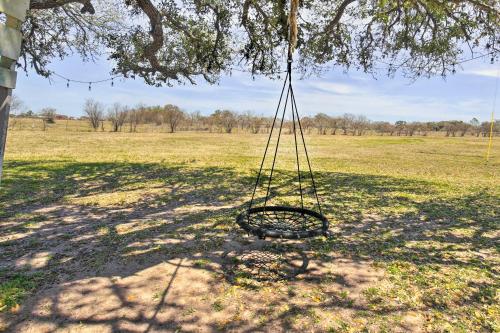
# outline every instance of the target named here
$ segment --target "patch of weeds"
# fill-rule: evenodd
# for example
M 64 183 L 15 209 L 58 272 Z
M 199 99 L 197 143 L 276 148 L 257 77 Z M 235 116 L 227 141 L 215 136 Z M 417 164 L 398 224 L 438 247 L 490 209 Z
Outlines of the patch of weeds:
M 327 330 L 328 333 L 347 333 L 351 331 L 351 326 L 346 322 L 342 320 L 338 320 L 336 323 L 336 325 L 334 326 L 329 327 Z
M 349 295 L 349 292 L 345 290 L 344 290 L 340 292 L 339 295 L 342 300 L 347 300 Z
M 217 312 L 219 312 L 223 310 L 224 308 L 224 306 L 222 302 L 223 301 L 217 300 L 211 305 L 213 310 Z
M 258 321 L 259 325 L 264 326 L 268 321 L 268 317 L 264 314 L 260 315 L 259 314 Z
M 27 241 L 27 247 L 30 248 L 36 248 L 42 245 L 42 241 L 40 239 L 32 238 Z
M 383 299 L 382 297 L 382 293 L 380 289 L 375 287 L 369 287 L 363 291 L 363 293 L 366 298 L 368 302 L 372 307 L 376 306 L 381 303 L 382 303 Z
M 321 317 L 318 313 L 317 310 L 312 308 L 313 309 L 309 309 L 307 313 L 307 317 L 315 324 L 319 324 L 321 321 Z
M 152 297 L 152 300 L 155 301 L 159 300 L 161 296 L 161 293 L 159 292 L 155 292 Z
M 74 235 L 69 233 L 66 233 L 58 235 L 58 239 L 64 240 L 68 240 L 72 238 L 73 236 Z
M 295 287 L 291 285 L 287 287 L 287 293 L 289 297 L 295 297 L 297 294 L 296 287 Z
M 206 259 L 198 259 L 194 261 L 193 265 L 198 268 L 203 268 L 207 267 L 210 263 L 210 261 Z
M 124 237 L 117 233 L 116 228 L 107 226 L 100 226 L 98 230 L 98 234 L 103 237 L 102 238 L 102 242 L 108 245 L 115 245 L 120 242 L 123 238 Z
M 187 308 L 187 309 L 183 311 L 182 315 L 185 316 L 189 316 L 195 313 L 197 311 L 192 307 L 191 307 Z
M 7 279 L 7 281 L 0 284 L 0 312 L 7 311 L 19 305 L 27 295 L 36 288 L 42 276 L 41 274 L 26 275 L 24 274 L 17 274 Z
M 234 277 L 233 280 L 234 284 L 248 290 L 253 290 L 255 291 L 261 289 L 261 283 L 251 278 L 248 273 L 244 272 L 237 272 Z
M 354 303 L 354 300 L 350 298 L 349 297 L 349 292 L 344 290 L 345 291 L 342 291 L 337 294 L 332 295 L 332 300 L 340 304 L 345 307 L 353 307 Z
M 486 285 L 481 285 L 478 287 L 478 291 L 476 295 L 474 295 L 474 300 L 485 304 L 494 304 L 496 299 L 497 301 L 498 299 L 498 287 L 500 286 Z
M 24 213 L 19 216 L 15 216 L 17 217 L 24 221 L 11 229 L 17 231 L 21 232 L 25 232 L 29 230 L 30 229 L 36 228 L 38 223 L 45 221 L 49 218 L 48 217 L 44 215 L 40 214 L 24 214 Z
M 315 289 L 308 293 L 304 294 L 304 297 L 311 299 L 312 301 L 316 303 L 320 303 L 324 301 L 326 296 L 325 295 L 323 291 L 319 288 L 315 288 Z

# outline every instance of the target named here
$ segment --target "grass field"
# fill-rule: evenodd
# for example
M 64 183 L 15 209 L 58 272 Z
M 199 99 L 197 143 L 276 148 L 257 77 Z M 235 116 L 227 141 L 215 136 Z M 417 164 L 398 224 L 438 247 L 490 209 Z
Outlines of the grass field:
M 266 135 L 190 133 L 97 133 L 15 130 L 10 133 L 3 180 L 0 190 L 0 331 L 53 332 L 209 332 L 213 331 L 376 332 L 500 332 L 499 280 L 500 164 L 500 139 L 494 139 L 492 159 L 485 164 L 486 138 L 309 136 L 307 140 L 323 208 L 331 223 L 332 236 L 300 241 L 258 241 L 239 230 L 234 219 L 248 201 L 266 141 Z M 300 253 L 291 262 L 308 262 L 308 271 L 291 280 L 259 279 L 238 270 L 238 254 L 257 248 L 275 255 Z M 297 202 L 292 136 L 287 135 L 278 156 L 276 181 L 272 194 L 274 203 Z M 312 193 L 309 182 L 305 192 Z

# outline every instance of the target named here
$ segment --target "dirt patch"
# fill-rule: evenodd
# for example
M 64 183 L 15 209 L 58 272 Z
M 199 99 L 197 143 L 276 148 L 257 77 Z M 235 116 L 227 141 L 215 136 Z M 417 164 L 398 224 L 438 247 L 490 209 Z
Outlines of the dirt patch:
M 34 295 L 27 299 L 17 313 L 3 313 L 1 319 L 4 330 L 20 332 L 207 332 L 224 330 L 231 331 L 323 331 L 350 322 L 360 327 L 369 325 L 371 314 L 363 291 L 383 280 L 385 275 L 368 260 L 353 259 L 339 253 L 329 253 L 328 260 L 323 259 L 304 242 L 261 241 L 243 234 L 237 228 L 220 226 L 218 220 L 206 226 L 196 219 L 197 214 L 231 208 L 219 207 L 203 210 L 198 204 L 193 211 L 181 210 L 175 214 L 167 209 L 131 210 L 101 210 L 91 207 L 66 206 L 62 205 L 37 210 L 32 214 L 44 214 L 47 220 L 25 231 L 11 230 L 9 237 L 17 241 L 5 247 L 1 262 L 4 267 L 35 270 L 47 276 Z M 272 249 L 277 256 L 299 251 L 304 257 L 295 257 L 293 265 L 303 269 L 292 277 L 272 279 L 260 279 L 254 274 L 240 276 L 236 279 L 228 269 L 235 260 L 231 253 L 241 253 L 256 249 Z M 366 312 L 364 317 L 359 315 L 359 311 Z M 276 265 L 271 257 L 269 265 Z

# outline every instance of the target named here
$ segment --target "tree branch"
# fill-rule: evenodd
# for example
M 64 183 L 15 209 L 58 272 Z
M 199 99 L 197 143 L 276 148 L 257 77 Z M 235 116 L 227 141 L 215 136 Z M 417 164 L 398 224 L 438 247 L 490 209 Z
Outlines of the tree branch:
M 484 11 L 496 14 L 496 15 L 500 15 L 500 11 L 496 8 L 485 3 L 483 2 L 485 1 L 467 0 L 453 0 L 453 2 L 458 4 L 466 2 L 483 10 Z
M 332 21 L 331 20 L 327 26 L 326 25 L 325 32 L 328 34 L 330 34 L 338 23 L 339 23 L 348 5 L 352 3 L 357 0 L 344 0 L 339 7 L 336 12 L 336 14 Z
M 95 14 L 95 10 L 90 0 L 30 0 L 30 9 L 48 9 L 60 7 L 67 4 L 74 3 L 79 3 L 83 5 L 81 9 L 81 13 Z
M 153 68 L 158 68 L 162 67 L 159 62 L 156 54 L 160 49 L 164 42 L 164 37 L 162 23 L 162 16 L 156 7 L 152 4 L 150 0 L 137 0 L 137 4 L 148 17 L 151 27 L 150 34 L 153 40 L 151 43 L 144 48 L 144 55 L 148 60 Z

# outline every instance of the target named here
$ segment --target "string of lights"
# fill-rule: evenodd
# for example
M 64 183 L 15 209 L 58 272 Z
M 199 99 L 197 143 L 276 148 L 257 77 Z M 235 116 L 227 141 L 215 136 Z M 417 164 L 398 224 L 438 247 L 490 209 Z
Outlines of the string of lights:
M 81 80 L 71 79 L 56 72 L 52 71 L 51 74 L 62 79 L 62 80 L 66 81 L 67 88 L 69 88 L 71 83 L 84 84 L 88 85 L 88 90 L 91 91 L 93 85 L 102 83 L 111 82 L 111 87 L 114 87 L 115 80 L 125 77 L 122 75 L 118 75 L 110 77 L 105 79 L 93 81 Z M 455 66 L 485 57 L 494 55 L 497 52 L 493 51 L 488 53 L 479 55 L 454 63 L 452 72 L 455 73 L 456 71 Z M 251 73 L 251 71 L 243 69 L 237 68 L 230 68 L 229 72 L 235 71 L 247 73 Z M 274 75 L 284 73 L 286 73 L 286 70 L 280 70 L 280 71 L 261 73 L 263 74 Z M 380 60 L 380 62 L 390 66 L 393 64 L 386 63 Z M 494 57 L 492 57 L 491 62 L 493 65 L 494 61 Z
M 111 82 L 111 86 L 114 87 L 114 79 L 118 79 L 123 77 L 123 75 L 112 76 L 112 77 L 105 79 L 94 81 L 87 81 L 71 79 L 64 76 L 55 72 L 51 72 L 51 74 L 60 78 L 66 81 L 67 88 L 71 87 L 70 86 L 70 83 L 87 84 L 88 84 L 88 88 L 90 92 L 91 90 L 93 85 L 106 82 Z

